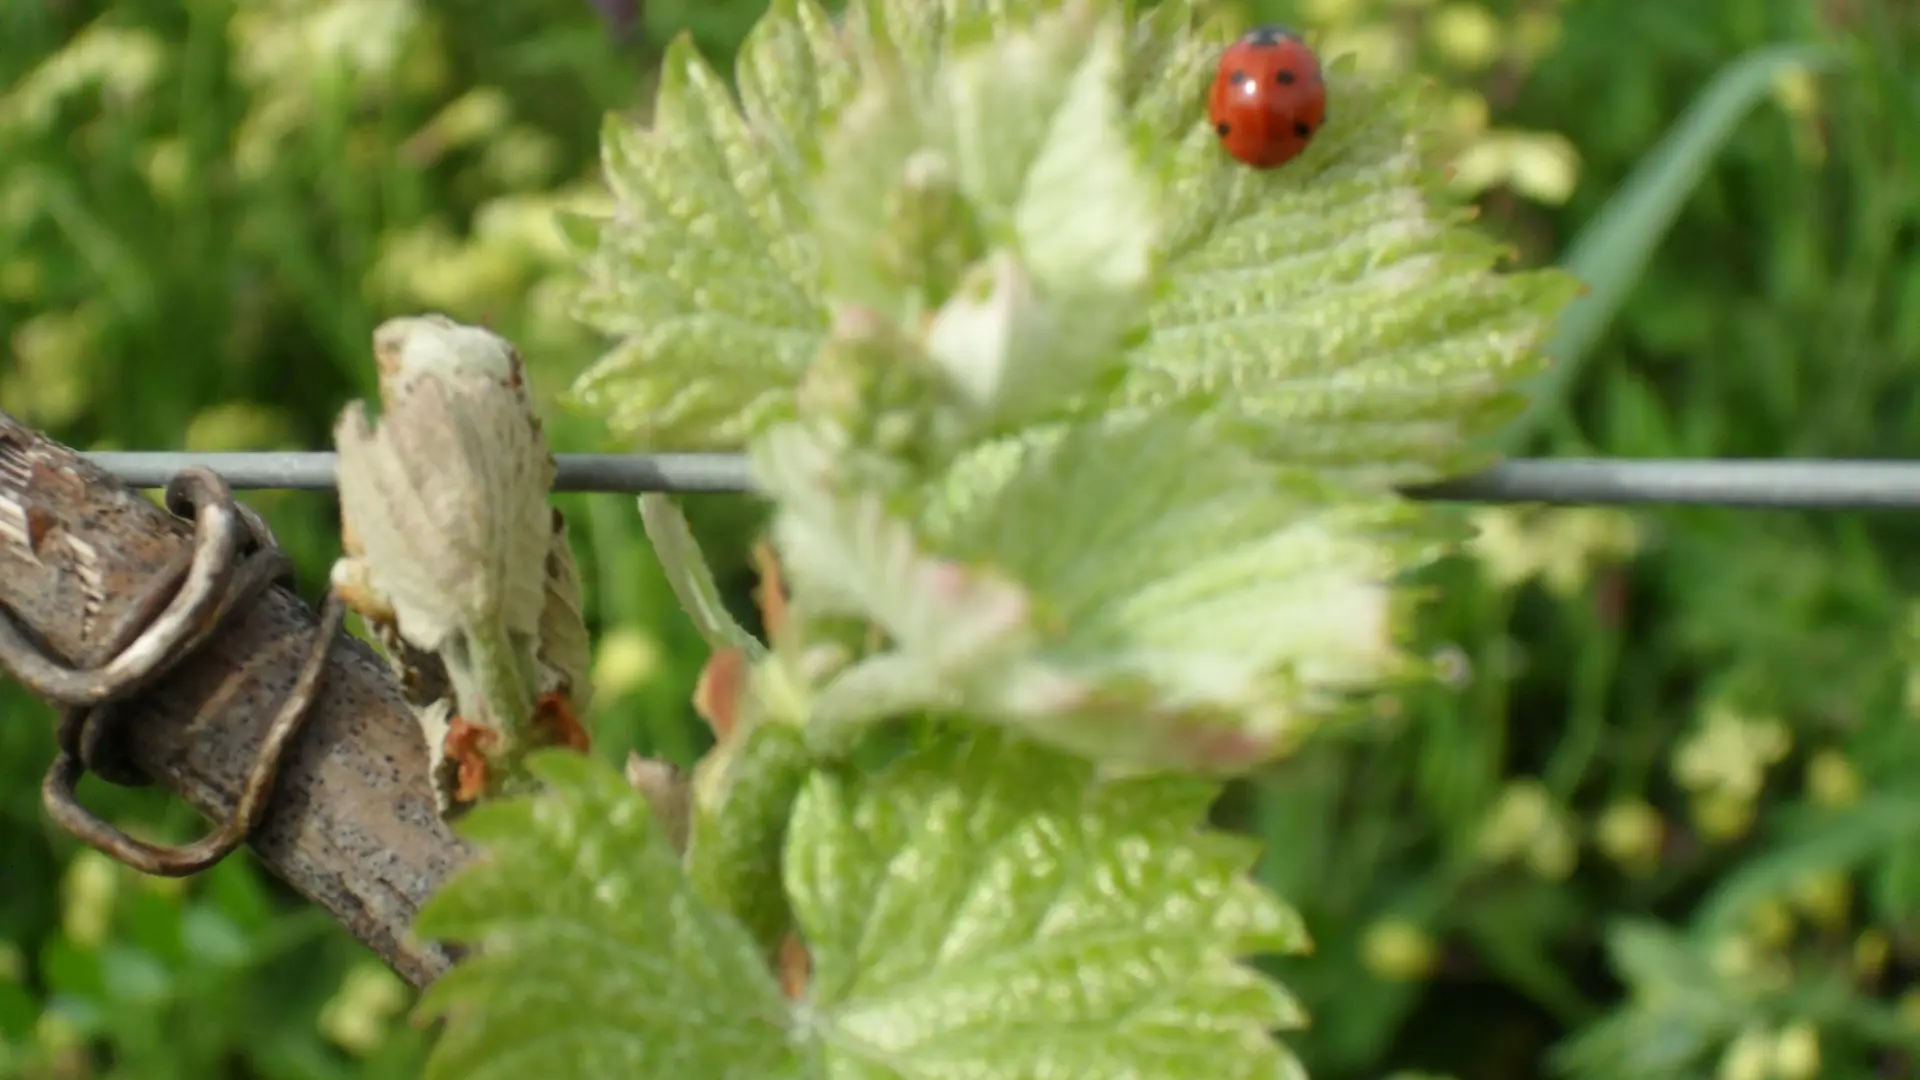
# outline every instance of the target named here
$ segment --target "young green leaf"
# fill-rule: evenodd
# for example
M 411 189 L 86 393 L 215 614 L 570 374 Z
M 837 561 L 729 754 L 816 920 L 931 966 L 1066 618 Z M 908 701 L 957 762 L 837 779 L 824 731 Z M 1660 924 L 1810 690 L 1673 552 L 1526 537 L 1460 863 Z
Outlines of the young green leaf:
M 749 662 L 757 662 L 767 654 L 767 648 L 735 620 L 726 608 L 718 586 L 696 538 L 676 502 L 669 495 L 656 493 L 640 495 L 638 502 L 644 528 L 670 586 L 682 608 L 711 649 L 738 648 Z
M 1185 398 L 1209 402 L 1247 440 L 1272 458 L 1382 484 L 1429 479 L 1473 466 L 1472 444 L 1510 420 L 1521 404 L 1515 388 L 1540 368 L 1539 347 L 1553 317 L 1577 293 L 1577 282 L 1559 271 L 1496 274 L 1501 248 L 1464 225 L 1465 213 L 1438 182 L 1427 143 L 1432 103 L 1418 87 L 1356 74 L 1338 61 L 1327 66 L 1329 118 L 1303 155 L 1282 169 L 1262 173 L 1240 167 L 1215 149 L 1204 163 L 1168 138 L 1167 160 L 1179 202 L 1165 233 L 1160 295 L 1147 314 L 1148 336 L 1129 356 L 1130 374 L 1119 395 L 1124 406 L 1154 411 Z M 1195 72 L 1175 66 L 1164 75 L 1181 83 L 1142 89 L 1144 101 L 1176 93 Z M 1200 117 L 1191 112 L 1183 118 L 1190 134 Z
M 714 780 L 711 804 L 697 803 L 686 864 L 688 877 L 698 895 L 719 910 L 728 911 L 741 921 L 771 960 L 792 925 L 780 878 L 781 855 L 793 804 L 813 765 L 805 740 L 797 727 L 779 722 L 761 722 L 751 730 L 734 735 L 741 745 L 722 756 L 710 755 L 702 765 L 723 770 Z
M 975 719 L 1004 723 L 1055 745 L 1122 766 L 1240 772 L 1269 760 L 1348 704 L 1350 691 L 1374 686 L 1407 670 L 1397 647 L 1401 606 L 1389 588 L 1395 577 L 1433 555 L 1435 538 L 1415 532 L 1412 507 L 1396 498 L 1353 494 L 1301 472 L 1277 468 L 1217 438 L 1206 424 L 1171 416 L 1073 427 L 1005 456 L 964 464 L 965 476 L 920 497 L 945 504 L 916 517 L 930 524 L 918 532 L 880 496 L 839 489 L 830 450 L 795 427 L 770 433 L 756 459 L 760 483 L 780 503 L 773 528 L 799 605 L 812 613 L 862 615 L 886 633 L 891 648 L 839 672 L 818 691 L 812 722 L 827 726 L 858 724 L 923 709 L 954 709 Z
M 1632 993 L 1624 1006 L 1590 1024 L 1555 1050 L 1553 1063 L 1563 1074 L 1585 1080 L 1624 1076 L 1677 1080 L 1702 1075 L 1715 1054 L 1754 1014 L 1752 1001 L 1741 1000 L 1741 992 L 1758 993 L 1760 981 L 1748 977 L 1735 986 L 1720 978 L 1701 944 L 1670 928 L 1652 921 L 1622 921 L 1608 930 L 1607 946 L 1613 965 Z
M 944 0 L 939 4 L 856 3 L 838 28 L 813 2 L 782 0 L 764 17 L 740 59 L 741 108 L 683 43 L 671 51 L 652 128 L 608 127 L 608 173 L 618 207 L 599 235 L 583 312 L 622 342 L 580 383 L 580 395 L 610 414 L 617 432 L 664 446 L 739 446 L 791 411 L 793 391 L 837 305 L 858 302 L 910 330 L 972 283 L 931 351 L 1019 413 L 1009 424 L 1045 419 L 1052 397 L 1124 372 L 1117 391 L 1076 397 L 1082 415 L 1204 407 L 1219 417 L 1219 430 L 1281 462 L 1382 484 L 1430 479 L 1477 465 L 1475 446 L 1514 415 L 1547 326 L 1577 288 L 1562 272 L 1496 273 L 1501 248 L 1464 225 L 1465 212 L 1438 181 L 1427 146 L 1431 100 L 1416 87 L 1327 64 L 1331 117 L 1304 155 L 1281 170 L 1254 172 L 1222 152 L 1204 114 L 1205 89 L 1229 30 L 1183 2 L 1166 2 L 1122 25 L 1119 2 Z M 1037 373 L 1060 383 L 1019 382 Z M 1004 274 L 1009 255 L 1024 275 Z
M 651 127 L 642 130 L 611 116 L 603 129 L 604 168 L 616 208 L 597 228 L 597 245 L 584 259 L 585 282 L 577 304 L 582 320 L 617 340 L 613 350 L 584 375 L 573 391 L 579 403 L 606 414 L 616 433 L 660 446 L 737 446 L 765 419 L 786 409 L 793 384 L 817 351 L 826 325 L 801 178 L 810 172 L 818 137 L 810 127 L 835 114 L 855 87 L 831 19 L 811 0 L 777 2 L 743 49 L 740 65 L 745 114 L 684 35 L 666 51 Z
M 1268 1032 L 1302 1023 L 1293 996 L 1239 961 L 1256 952 L 1300 952 L 1307 946 L 1298 916 L 1246 876 L 1257 854 L 1252 842 L 1202 830 L 1214 786 L 1187 778 L 1097 782 L 1089 765 L 1008 736 L 948 736 L 874 776 L 816 774 L 794 811 L 786 863 L 789 895 L 813 957 L 810 1008 L 832 1075 L 897 1080 L 973 1077 L 1128 1076 L 1219 1078 L 1301 1076 L 1297 1062 Z
M 449 1021 L 427 1065 L 428 1080 L 501 1080 L 535 1074 L 553 1080 L 679 1080 L 692 1076 L 752 1080 L 815 1077 L 783 996 L 755 942 L 738 923 L 695 898 L 646 801 L 605 764 L 579 754 L 547 752 L 529 759 L 529 768 L 548 788 L 537 796 L 483 804 L 464 820 L 459 830 L 486 852 L 445 886 L 422 911 L 414 930 L 429 937 L 472 943 L 479 949 L 424 992 L 421 1015 Z

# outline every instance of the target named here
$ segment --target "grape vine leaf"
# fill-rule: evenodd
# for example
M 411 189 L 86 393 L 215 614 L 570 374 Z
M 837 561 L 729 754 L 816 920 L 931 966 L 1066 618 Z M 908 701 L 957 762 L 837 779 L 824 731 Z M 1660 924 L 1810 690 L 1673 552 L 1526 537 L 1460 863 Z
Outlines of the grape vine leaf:
M 1269 1034 L 1305 1022 L 1295 998 L 1242 962 L 1253 954 L 1303 952 L 1308 943 L 1298 915 L 1247 876 L 1258 850 L 1252 841 L 1202 829 L 1217 786 L 1187 777 L 1096 781 L 1093 765 L 989 730 L 974 735 L 950 731 L 878 773 L 815 772 L 793 807 L 785 865 L 786 890 L 812 956 L 812 979 L 801 1002 L 786 1000 L 745 928 L 696 899 L 642 797 L 597 759 L 549 750 L 528 761 L 547 786 L 541 794 L 482 804 L 459 827 L 483 852 L 423 909 L 415 932 L 478 946 L 422 995 L 420 1018 L 448 1021 L 427 1067 L 428 1079 L 501 1080 L 533 1073 L 557 1080 L 720 1078 L 941 1080 L 986 1075 L 1015 1080 L 1066 1075 L 1217 1078 L 1302 1076 L 1297 1060 Z
M 838 23 L 812 0 L 776 0 L 739 53 L 736 100 L 684 38 L 669 49 L 650 127 L 611 119 L 605 131 L 605 174 L 615 197 L 611 214 L 579 231 L 590 248 L 579 314 L 617 343 L 575 386 L 575 399 L 608 417 L 617 436 L 656 448 L 738 448 L 791 413 L 795 385 L 820 350 L 832 316 L 821 241 L 846 248 L 843 228 L 820 215 L 864 214 L 870 230 L 884 228 L 883 205 L 905 169 L 937 150 L 963 179 L 970 215 L 986 234 L 980 257 L 1007 241 L 1009 198 L 1029 207 L 1073 204 L 1081 175 L 1053 167 L 1077 141 L 1103 151 L 1124 146 L 1152 185 L 1111 188 L 1111 197 L 1157 210 L 1137 331 L 1114 347 L 1124 374 L 1115 390 L 1081 403 L 1089 414 L 1199 406 L 1220 412 L 1222 428 L 1276 460 L 1380 484 L 1427 480 L 1478 464 L 1473 445 L 1515 415 L 1519 385 L 1538 369 L 1541 337 L 1578 286 L 1561 271 L 1495 272 L 1503 248 L 1467 227 L 1463 207 L 1442 186 L 1428 132 L 1432 100 L 1406 78 L 1362 75 L 1333 57 L 1327 67 L 1331 118 L 1303 156 L 1279 171 L 1253 172 L 1221 152 L 1204 114 L 1205 88 L 1231 31 L 1190 0 L 1170 0 L 1131 18 L 1118 108 L 1085 90 L 1101 50 L 1089 49 L 1078 67 L 1018 38 L 1075 6 L 1062 0 L 853 3 Z M 904 70 L 948 104 L 883 158 L 897 173 L 863 171 L 853 200 L 832 155 L 864 86 Z M 996 48 L 1006 77 L 983 83 L 979 57 Z M 1089 0 L 1077 8 L 1115 14 L 1126 5 Z M 1021 93 L 980 93 L 983 85 L 1022 87 Z
M 1302 1076 L 1298 1062 L 1269 1032 L 1300 1025 L 1304 1016 L 1291 994 L 1241 962 L 1252 953 L 1302 951 L 1308 946 L 1298 915 L 1246 876 L 1258 853 L 1254 842 L 1202 829 L 1216 786 L 1188 777 L 1096 782 L 1092 765 L 983 728 L 975 735 L 952 732 L 880 773 L 817 773 L 793 810 L 786 867 L 788 891 L 814 960 L 808 1003 L 833 1076 L 866 1080 L 944 1080 L 988 1076 L 1010 1080 L 1106 1076 L 1220 1078 Z
M 1241 773 L 1285 751 L 1317 725 L 1346 713 L 1364 691 L 1415 669 L 1400 648 L 1406 602 L 1390 586 L 1396 575 L 1430 559 L 1444 538 L 1403 499 L 1351 493 L 1301 470 L 1284 470 L 1216 438 L 1207 426 L 1181 417 L 1149 416 L 1132 421 L 1073 425 L 1053 438 L 973 468 L 965 494 L 939 493 L 944 505 L 918 532 L 879 495 L 835 484 L 833 451 L 797 424 L 773 430 L 755 447 L 756 478 L 778 504 L 772 530 L 800 610 L 871 619 L 890 643 L 825 681 L 812 705 L 812 724 L 858 724 L 927 709 L 947 709 L 1023 731 L 1052 745 L 1124 767 Z
M 611 768 L 582 754 L 548 751 L 529 757 L 529 769 L 548 786 L 537 796 L 482 803 L 458 827 L 485 852 L 430 900 L 415 922 L 416 934 L 476 944 L 479 948 L 423 992 L 420 1015 L 448 1021 L 427 1065 L 427 1080 L 508 1080 L 532 1074 L 562 1080 L 718 1078 L 722 1080 L 776 1080 L 814 1076 L 787 1003 L 745 927 L 698 901 L 648 806 Z

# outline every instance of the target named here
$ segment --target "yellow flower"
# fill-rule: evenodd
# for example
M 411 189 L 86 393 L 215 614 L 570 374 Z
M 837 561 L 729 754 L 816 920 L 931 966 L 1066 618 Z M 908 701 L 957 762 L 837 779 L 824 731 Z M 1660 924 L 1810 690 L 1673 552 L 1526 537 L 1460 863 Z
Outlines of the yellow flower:
M 318 1018 L 318 1027 L 323 1035 L 350 1053 L 364 1055 L 377 1048 L 384 1039 L 391 1020 L 406 1004 L 407 992 L 405 985 L 385 966 L 374 962 L 364 962 L 349 970 L 336 994 L 324 1005 Z
M 343 77 L 361 85 L 381 86 L 395 70 L 421 20 L 418 8 L 407 0 L 330 0 L 319 4 L 298 0 L 278 0 L 244 6 L 227 22 L 237 73 L 243 84 L 284 94 L 306 95 Z
M 1892 952 L 1892 941 L 1885 931 L 1871 927 L 1858 934 L 1853 949 L 1853 966 L 1860 976 L 1867 979 L 1876 979 L 1884 974 Z
M 1349 54 L 1353 55 L 1356 69 L 1364 73 L 1377 74 L 1400 72 L 1408 67 L 1410 50 L 1406 39 L 1391 26 L 1384 24 L 1366 24 L 1334 30 L 1327 33 L 1320 52 L 1322 56 L 1330 60 Z
M 1378 921 L 1368 928 L 1363 939 L 1362 949 L 1364 962 L 1369 971 L 1383 980 L 1399 982 L 1418 981 L 1431 975 L 1438 962 L 1438 947 L 1424 930 L 1410 921 L 1396 918 Z
M 1814 802 L 1823 807 L 1833 809 L 1845 808 L 1857 802 L 1862 788 L 1860 777 L 1847 756 L 1834 749 L 1823 749 L 1812 756 L 1806 768 L 1806 787 Z
M 1725 1050 L 1716 1074 L 1717 1080 L 1768 1080 L 1774 1042 L 1765 1030 L 1757 1026 L 1750 1026 L 1738 1034 Z
M 0 101 L 0 128 L 15 126 L 44 132 L 57 120 L 61 106 L 70 99 L 95 91 L 115 106 L 137 102 L 156 84 L 166 65 L 166 44 L 152 32 L 115 26 L 109 16 L 95 20 L 71 38 L 66 45 L 23 76 Z
M 1658 869 L 1666 829 L 1663 817 L 1650 805 L 1641 799 L 1625 799 L 1612 804 L 1601 815 L 1595 829 L 1595 841 L 1600 850 L 1626 873 L 1636 877 L 1648 876 Z
M 1896 1010 L 1903 1026 L 1920 1034 L 1920 989 L 1908 989 L 1900 994 L 1896 1001 Z
M 1772 1076 L 1780 1080 L 1810 1080 L 1819 1074 L 1821 1057 L 1817 1028 L 1810 1021 L 1799 1020 L 1790 1024 L 1778 1034 L 1772 1048 Z
M 198 452 L 218 452 L 291 447 L 293 422 L 279 409 L 249 401 L 231 401 L 204 408 L 188 423 L 183 442 L 185 449 Z
M 1514 28 L 1511 38 L 1513 55 L 1522 63 L 1529 65 L 1550 51 L 1558 44 L 1562 31 L 1562 21 L 1557 12 L 1549 10 L 1525 10 L 1514 19 Z
M 1755 802 L 1750 798 L 1734 796 L 1717 790 L 1695 797 L 1690 802 L 1690 817 L 1696 828 L 1708 839 L 1719 841 L 1733 841 L 1744 837 L 1751 828 L 1756 814 Z
M 1541 554 L 1526 526 L 1525 519 L 1519 511 L 1505 508 L 1487 508 L 1471 512 L 1470 520 L 1476 532 L 1468 548 L 1478 560 L 1491 583 L 1498 589 L 1509 589 L 1524 583 L 1537 574 L 1541 563 Z
M 1718 793 L 1749 801 L 1762 791 L 1766 769 L 1782 760 L 1791 748 L 1790 732 L 1778 720 L 1745 717 L 1721 703 L 1708 708 L 1702 726 L 1678 747 L 1673 763 L 1674 778 L 1684 787 L 1697 793 Z
M 68 939 L 84 947 L 97 946 L 105 941 L 111 924 L 120 884 L 119 865 L 105 855 L 91 850 L 83 850 L 75 856 L 66 873 L 63 884 L 62 930 Z
M 1478 71 L 1493 63 L 1502 49 L 1502 28 L 1498 20 L 1484 6 L 1468 3 L 1448 3 L 1433 13 L 1427 27 L 1430 39 L 1449 63 L 1463 70 Z
M 630 626 L 623 626 L 601 634 L 595 654 L 591 682 L 601 694 L 616 697 L 636 689 L 653 678 L 662 665 L 658 640 L 645 630 Z
M 1546 880 L 1561 880 L 1570 875 L 1577 862 L 1578 849 L 1571 817 L 1555 806 L 1547 789 L 1538 781 L 1527 777 L 1509 784 L 1483 822 L 1477 842 L 1477 854 L 1488 863 L 1522 861 L 1531 872 Z
M 1846 874 L 1835 870 L 1805 876 L 1794 885 L 1793 894 L 1795 905 L 1815 924 L 1830 930 L 1846 927 L 1851 909 L 1853 896 L 1852 884 Z
M 1473 513 L 1470 518 L 1477 532 L 1469 546 L 1497 588 L 1511 588 L 1537 578 L 1556 595 L 1574 595 L 1585 586 L 1596 566 L 1633 556 L 1641 546 L 1640 530 L 1632 517 L 1615 510 L 1581 509 L 1530 512 L 1505 508 L 1488 508 Z
M 1749 924 L 1756 939 L 1767 947 L 1780 949 L 1791 940 L 1795 927 L 1794 917 L 1790 909 L 1781 901 L 1770 898 L 1757 903 L 1749 917 Z

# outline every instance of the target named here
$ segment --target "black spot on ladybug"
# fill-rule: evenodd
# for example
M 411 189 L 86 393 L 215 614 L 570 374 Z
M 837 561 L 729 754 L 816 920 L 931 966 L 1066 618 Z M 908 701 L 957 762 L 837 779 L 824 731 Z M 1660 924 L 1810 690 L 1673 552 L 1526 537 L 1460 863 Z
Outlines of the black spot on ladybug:
M 1252 78 L 1244 70 L 1234 70 L 1229 77 L 1229 81 L 1236 85 L 1253 82 Z
M 1312 129 L 1310 125 L 1303 121 L 1297 121 L 1294 125 L 1294 132 L 1298 137 L 1305 138 L 1312 134 Z
M 1230 131 L 1230 125 L 1223 122 L 1216 125 L 1216 131 L 1219 136 L 1224 137 L 1228 135 Z
M 1277 84 L 1285 86 L 1294 84 L 1296 80 L 1296 76 L 1293 72 L 1286 70 L 1282 70 L 1275 74 L 1275 80 Z

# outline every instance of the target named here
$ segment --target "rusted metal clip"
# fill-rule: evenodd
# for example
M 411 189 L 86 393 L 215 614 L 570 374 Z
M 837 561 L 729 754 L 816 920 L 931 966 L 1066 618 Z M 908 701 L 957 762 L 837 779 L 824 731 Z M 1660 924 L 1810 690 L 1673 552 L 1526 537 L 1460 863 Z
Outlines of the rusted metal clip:
M 275 583 L 291 584 L 292 566 L 262 518 L 234 500 L 227 484 L 213 471 L 195 468 L 177 473 L 165 491 L 167 509 L 195 524 L 194 542 L 166 570 L 107 644 L 112 658 L 96 668 L 75 669 L 44 653 L 5 608 L 0 605 L 0 665 L 30 690 L 62 706 L 57 732 L 58 751 L 42 785 L 42 805 L 55 823 L 91 846 L 144 873 L 172 877 L 188 876 L 213 866 L 246 840 L 264 812 L 284 756 L 315 698 L 334 641 L 344 620 L 344 605 L 330 592 L 322 609 L 319 626 L 299 677 L 273 719 L 232 814 L 202 839 L 180 846 L 157 845 L 133 838 L 90 812 L 78 799 L 75 786 L 88 770 L 122 786 L 142 786 L 149 780 L 126 762 L 115 744 L 115 709 L 156 681 L 210 639 L 230 618 Z

